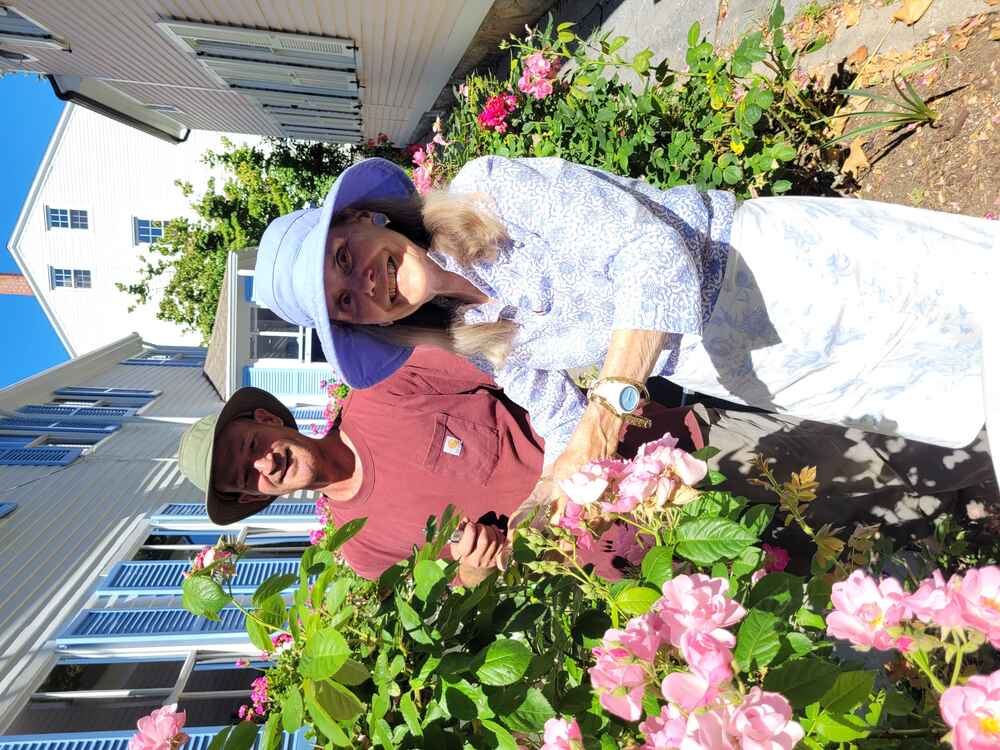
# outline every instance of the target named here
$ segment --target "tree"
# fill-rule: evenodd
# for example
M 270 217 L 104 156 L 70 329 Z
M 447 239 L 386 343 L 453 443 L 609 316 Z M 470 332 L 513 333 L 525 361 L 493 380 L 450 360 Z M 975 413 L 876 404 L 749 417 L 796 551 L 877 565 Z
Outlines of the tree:
M 225 182 L 218 191 L 215 179 L 209 180 L 205 194 L 191 204 L 198 219 L 177 218 L 167 223 L 162 237 L 151 246 L 149 257 L 141 256 L 140 280 L 131 284 L 116 284 L 117 288 L 134 297 L 135 305 L 147 303 L 166 278 L 157 314 L 158 319 L 179 323 L 187 330 L 198 330 L 206 343 L 211 336 L 228 253 L 256 246 L 267 225 L 275 218 L 300 208 L 308 202 L 319 203 L 337 177 L 364 148 L 322 143 L 312 143 L 272 139 L 259 146 L 239 146 L 225 140 L 222 152 L 207 152 L 203 158 L 206 164 L 225 170 Z M 192 185 L 178 181 L 178 186 L 187 197 L 193 194 Z

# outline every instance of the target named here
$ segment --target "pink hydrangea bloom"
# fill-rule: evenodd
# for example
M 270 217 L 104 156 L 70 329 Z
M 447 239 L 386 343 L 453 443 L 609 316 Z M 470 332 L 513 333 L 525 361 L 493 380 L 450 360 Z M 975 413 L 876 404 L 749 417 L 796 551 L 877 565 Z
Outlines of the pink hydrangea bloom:
M 1000 670 L 988 675 L 974 675 L 965 685 L 948 688 L 942 695 L 939 704 L 942 717 L 952 730 L 947 738 L 956 750 L 988 750 L 1000 747 Z
M 176 750 L 188 740 L 189 736 L 181 731 L 186 721 L 186 712 L 177 710 L 177 703 L 166 705 L 156 710 L 138 720 L 137 725 L 138 731 L 129 741 L 129 750 Z
M 784 548 L 770 545 L 765 543 L 761 545 L 765 554 L 764 565 L 765 573 L 780 572 L 785 570 L 790 560 L 789 553 Z
M 544 743 L 541 750 L 583 750 L 582 734 L 575 719 L 567 720 L 559 718 L 551 718 L 545 722 L 543 735 Z
M 294 640 L 291 634 L 286 632 L 280 632 L 271 636 L 271 641 L 276 653 L 279 653 L 290 648 L 294 645 Z
M 311 545 L 316 545 L 323 541 L 326 536 L 326 533 L 324 529 L 314 529 L 309 532 L 309 541 Z
M 940 570 L 935 570 L 930 578 L 923 580 L 915 592 L 906 597 L 904 601 L 907 617 L 916 617 L 926 623 L 935 623 L 945 632 L 965 627 L 959 593 L 961 582 L 961 576 L 953 576 L 946 582 Z
M 729 734 L 738 738 L 740 750 L 790 750 L 805 736 L 802 727 L 792 719 L 792 710 L 787 700 L 780 694 L 762 691 L 759 687 L 753 687 L 744 698 L 742 703 L 732 711 L 729 721 Z
M 654 606 L 668 630 L 671 644 L 680 648 L 682 635 L 690 631 L 711 634 L 721 641 L 732 635 L 723 629 L 741 620 L 747 612 L 740 604 L 725 595 L 728 588 L 727 580 L 720 578 L 711 578 L 702 574 L 678 575 L 662 585 L 663 596 Z
M 316 502 L 315 509 L 315 513 L 318 519 L 325 525 L 328 523 L 331 513 L 331 508 L 330 501 L 327 497 L 323 496 Z
M 639 729 L 647 740 L 644 750 L 672 750 L 679 747 L 687 735 L 689 719 L 672 704 L 663 705 L 659 716 L 651 716 L 639 725 Z
M 971 627 L 985 634 L 995 649 L 1000 649 L 1000 567 L 994 566 L 968 570 L 964 575 L 958 592 L 963 618 L 967 626 Z
M 246 668 L 250 666 L 250 660 L 246 658 L 239 658 L 235 660 L 234 665 L 238 668 Z
M 895 640 L 885 629 L 899 623 L 905 615 L 905 595 L 896 579 L 888 578 L 878 583 L 862 571 L 856 570 L 844 581 L 835 583 L 832 588 L 831 600 L 835 610 L 827 618 L 827 631 L 830 636 L 847 640 L 861 649 L 866 650 L 873 647 L 882 650 L 892 648 Z

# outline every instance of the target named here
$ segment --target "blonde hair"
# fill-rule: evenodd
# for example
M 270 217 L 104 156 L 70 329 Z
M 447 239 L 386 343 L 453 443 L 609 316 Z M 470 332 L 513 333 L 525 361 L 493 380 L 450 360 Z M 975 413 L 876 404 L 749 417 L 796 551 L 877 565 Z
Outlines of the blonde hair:
M 400 199 L 367 200 L 344 210 L 333 219 L 335 226 L 356 211 L 381 212 L 389 218 L 391 227 L 422 247 L 443 253 L 465 268 L 478 261 L 495 259 L 500 246 L 508 237 L 505 227 L 492 211 L 486 208 L 481 197 L 474 195 L 456 195 L 437 190 L 422 197 L 418 195 Z M 462 307 L 431 302 L 412 315 L 389 326 L 365 326 L 365 332 L 387 342 L 402 346 L 433 346 L 467 357 L 481 356 L 498 368 L 502 366 L 510 351 L 518 326 L 513 321 L 503 320 L 487 323 L 469 324 L 462 322 Z

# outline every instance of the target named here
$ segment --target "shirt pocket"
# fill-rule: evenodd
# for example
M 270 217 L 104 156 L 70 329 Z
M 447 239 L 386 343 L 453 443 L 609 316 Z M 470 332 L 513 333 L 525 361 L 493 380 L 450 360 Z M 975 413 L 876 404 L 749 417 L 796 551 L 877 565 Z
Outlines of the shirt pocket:
M 495 428 L 458 417 L 445 414 L 436 414 L 433 434 L 426 454 L 425 467 L 430 471 L 446 477 L 455 478 L 478 485 L 485 486 L 489 481 L 499 461 L 499 433 Z

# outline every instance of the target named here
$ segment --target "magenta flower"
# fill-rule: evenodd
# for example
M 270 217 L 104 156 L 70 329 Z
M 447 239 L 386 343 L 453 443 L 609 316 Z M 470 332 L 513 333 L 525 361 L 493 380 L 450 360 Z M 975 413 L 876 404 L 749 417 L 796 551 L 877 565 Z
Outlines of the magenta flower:
M 789 553 L 784 548 L 770 545 L 765 543 L 761 545 L 765 554 L 764 565 L 765 573 L 780 572 L 785 570 L 790 560 Z
M 273 645 L 275 653 L 280 653 L 290 648 L 294 645 L 294 640 L 291 634 L 286 632 L 279 632 L 270 637 Z
M 314 529 L 309 532 L 309 541 L 311 545 L 316 545 L 322 542 L 326 538 L 326 533 L 324 529 Z
M 173 703 L 162 707 L 139 719 L 137 723 L 138 732 L 129 740 L 129 750 L 176 750 L 188 740 L 189 736 L 181 731 L 186 721 L 186 712 L 177 710 L 177 704 Z
M 733 636 L 723 629 L 741 620 L 746 614 L 746 610 L 739 604 L 725 595 L 728 588 L 727 580 L 720 578 L 710 578 L 702 574 L 678 575 L 662 584 L 663 597 L 654 605 L 669 632 L 669 638 L 672 645 L 680 648 L 682 636 L 688 632 L 711 634 L 721 641 Z
M 575 719 L 566 720 L 559 718 L 552 718 L 545 721 L 543 737 L 544 743 L 540 750 L 583 750 L 583 744 L 582 735 Z
M 858 569 L 844 581 L 835 583 L 832 588 L 831 600 L 835 610 L 827 618 L 827 631 L 830 636 L 847 640 L 863 651 L 873 647 L 880 650 L 894 647 L 894 639 L 885 629 L 897 625 L 905 615 L 905 595 L 896 579 L 888 578 L 879 583 Z
M 988 750 L 1000 748 L 1000 670 L 987 675 L 973 675 L 964 686 L 951 687 L 942 694 L 939 704 L 942 717 L 952 730 L 946 738 L 956 750 Z
M 995 649 L 1000 649 L 1000 567 L 988 566 L 981 568 L 968 570 L 964 575 L 958 593 L 963 618 L 967 626 L 971 627 L 985 634 Z
M 731 714 L 728 727 L 730 735 L 739 738 L 739 747 L 743 750 L 790 750 L 805 736 L 802 727 L 792 719 L 792 709 L 787 700 L 780 694 L 762 691 L 759 687 L 753 687 Z
M 246 658 L 239 658 L 235 660 L 234 665 L 238 668 L 246 668 L 250 666 L 250 660 Z
M 507 128 L 506 118 L 514 111 L 517 101 L 515 96 L 511 94 L 502 94 L 490 98 L 486 103 L 483 110 L 477 119 L 481 127 L 485 129 L 492 129 L 501 134 L 506 132 Z
M 917 590 L 905 598 L 904 603 L 907 617 L 917 617 L 923 622 L 936 624 L 945 632 L 965 627 L 959 591 L 962 581 L 960 576 L 954 575 L 946 582 L 940 570 L 935 570 L 930 578 L 923 580 Z

